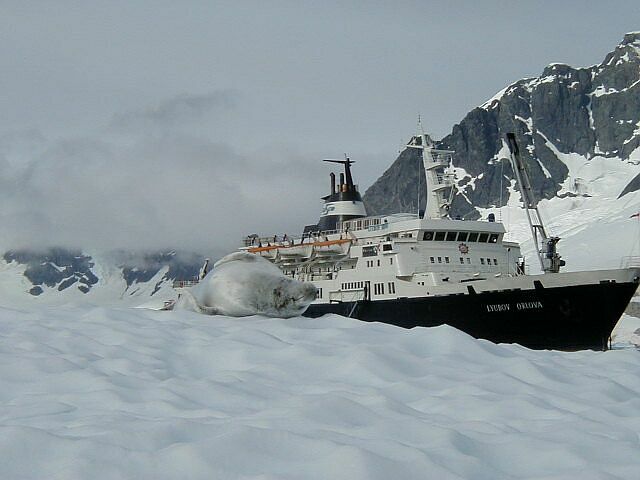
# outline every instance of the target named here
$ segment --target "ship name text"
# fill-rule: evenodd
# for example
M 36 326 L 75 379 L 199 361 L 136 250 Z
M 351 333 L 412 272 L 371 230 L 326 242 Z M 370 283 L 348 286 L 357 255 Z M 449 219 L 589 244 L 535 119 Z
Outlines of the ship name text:
M 538 309 L 542 309 L 543 305 L 541 301 L 527 301 L 523 302 L 519 302 L 515 303 L 515 310 L 520 311 L 525 310 Z M 487 312 L 502 312 L 511 311 L 512 304 L 506 303 L 504 304 L 487 304 L 486 307 Z

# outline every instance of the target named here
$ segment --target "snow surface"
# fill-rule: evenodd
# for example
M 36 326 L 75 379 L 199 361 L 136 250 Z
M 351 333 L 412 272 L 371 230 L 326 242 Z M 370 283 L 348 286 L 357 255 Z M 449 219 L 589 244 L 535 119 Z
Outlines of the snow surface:
M 457 479 L 535 478 L 540 479 L 636 479 L 640 470 L 640 352 L 631 348 L 602 352 L 559 353 L 478 341 L 450 327 L 404 329 L 384 324 L 369 324 L 337 316 L 286 319 L 210 317 L 184 311 L 162 312 L 121 308 L 32 306 L 28 311 L 0 307 L 0 477 L 26 479 L 125 478 L 184 479 Z

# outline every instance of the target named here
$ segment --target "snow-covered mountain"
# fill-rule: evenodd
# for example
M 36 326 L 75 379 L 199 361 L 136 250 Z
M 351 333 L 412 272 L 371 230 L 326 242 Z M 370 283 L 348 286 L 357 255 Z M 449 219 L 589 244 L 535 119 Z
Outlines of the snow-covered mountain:
M 457 191 L 451 211 L 466 218 L 479 218 L 480 209 L 506 204 L 512 189 L 512 172 L 508 162 L 500 161 L 508 156 L 504 138 L 507 131 L 516 133 L 538 199 L 577 198 L 595 194 L 594 190 L 618 197 L 640 188 L 640 91 L 640 32 L 625 34 L 623 41 L 599 64 L 584 69 L 556 63 L 547 66 L 539 77 L 523 79 L 511 84 L 480 106 L 472 110 L 439 144 L 442 148 L 456 150 L 455 165 L 457 169 Z M 416 211 L 416 198 L 425 199 L 424 194 L 418 195 L 417 190 L 425 185 L 417 150 L 407 149 L 365 194 L 364 199 L 369 213 Z M 624 181 L 593 185 L 600 175 L 624 175 Z
M 173 281 L 195 278 L 204 262 L 204 257 L 198 254 L 178 252 L 134 253 L 121 251 L 105 253 L 89 253 L 85 251 L 60 248 L 52 248 L 44 251 L 12 250 L 5 253 L 0 260 L 0 286 L 3 292 L 3 299 L 17 304 L 29 298 L 35 298 L 48 303 L 53 302 L 86 301 L 97 303 L 123 302 L 133 304 L 145 303 L 154 298 L 162 299 L 172 295 Z

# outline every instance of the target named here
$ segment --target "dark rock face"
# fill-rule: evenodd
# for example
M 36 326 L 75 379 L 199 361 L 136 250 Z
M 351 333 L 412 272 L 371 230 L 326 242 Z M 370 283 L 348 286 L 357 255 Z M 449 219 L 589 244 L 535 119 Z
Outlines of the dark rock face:
M 204 258 L 198 254 L 188 253 L 183 253 L 179 254 L 174 251 L 169 252 L 153 253 L 141 254 L 143 255 L 120 253 L 121 259 L 119 265 L 126 283 L 126 289 L 129 294 L 133 294 L 137 291 L 136 287 L 140 284 L 148 282 L 160 272 L 163 268 L 168 267 L 167 272 L 155 283 L 152 295 L 158 291 L 164 282 L 172 282 L 175 280 L 189 280 L 197 277 L 200 269 L 204 262 Z
M 54 288 L 61 291 L 77 284 L 77 288 L 85 294 L 99 281 L 92 269 L 94 265 L 91 258 L 78 251 L 53 248 L 45 252 L 31 252 L 26 250 L 6 252 L 4 256 L 6 262 L 15 262 L 27 265 L 24 274 L 34 286 L 29 292 L 33 295 L 40 295 L 43 291 L 43 286 Z
M 7 263 L 16 262 L 27 266 L 23 275 L 34 285 L 28 292 L 32 295 L 37 296 L 43 294 L 45 287 L 61 291 L 74 287 L 83 293 L 87 293 L 96 286 L 99 280 L 95 272 L 95 263 L 92 257 L 79 251 L 60 248 L 53 248 L 42 252 L 37 252 L 26 250 L 16 250 L 5 253 L 3 257 Z M 139 254 L 119 252 L 110 255 L 125 281 L 127 294 L 135 294 L 143 283 L 148 282 L 166 267 L 168 271 L 154 284 L 152 294 L 156 293 L 165 282 L 171 283 L 175 280 L 191 279 L 197 276 L 205 259 L 200 255 L 189 253 L 168 252 Z
M 568 168 L 558 157 L 568 153 L 576 153 L 588 159 L 598 156 L 609 158 L 614 162 L 627 159 L 640 145 L 640 33 L 625 34 L 624 40 L 599 65 L 577 69 L 560 63 L 547 66 L 540 77 L 520 80 L 511 85 L 480 107 L 473 109 L 437 146 L 456 151 L 454 166 L 463 168 L 467 175 L 458 179 L 451 214 L 476 219 L 478 214 L 474 207 L 491 207 L 508 198 L 507 188 L 513 176 L 509 163 L 501 160 L 507 156 L 504 140 L 506 132 L 515 132 L 537 199 L 550 198 L 556 195 L 568 175 Z M 365 193 L 364 200 L 369 214 L 392 213 L 417 210 L 418 184 L 424 185 L 424 174 L 419 167 L 418 151 L 404 150 L 393 164 Z M 638 190 L 640 181 L 626 187 L 625 192 Z M 420 201 L 425 202 L 423 192 Z

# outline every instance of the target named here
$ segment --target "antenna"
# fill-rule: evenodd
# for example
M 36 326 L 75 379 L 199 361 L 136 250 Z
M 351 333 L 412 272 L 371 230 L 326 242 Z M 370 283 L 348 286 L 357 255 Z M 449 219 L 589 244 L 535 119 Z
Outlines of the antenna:
M 356 162 L 351 160 L 350 159 L 345 152 L 345 160 L 331 159 L 323 159 L 324 163 L 325 162 L 335 163 L 344 165 L 345 169 L 345 173 L 346 183 L 348 187 L 353 187 L 353 181 L 350 166 Z

